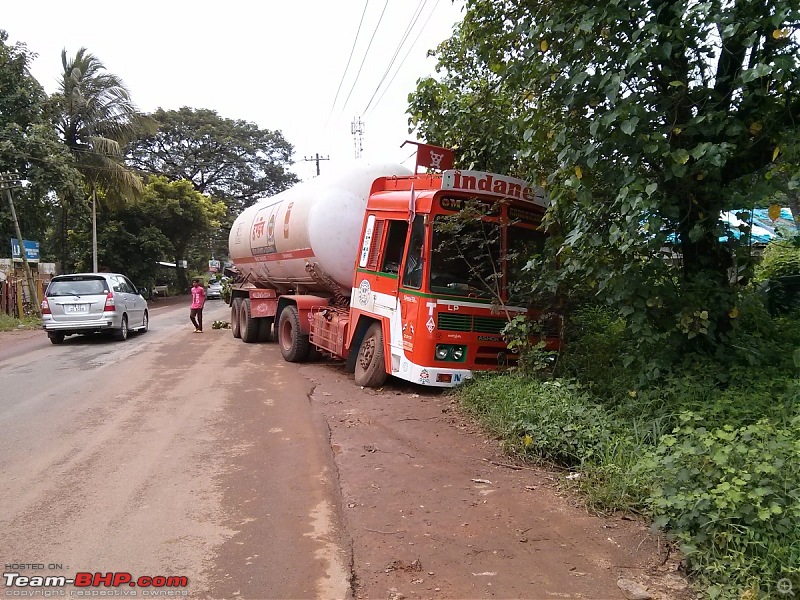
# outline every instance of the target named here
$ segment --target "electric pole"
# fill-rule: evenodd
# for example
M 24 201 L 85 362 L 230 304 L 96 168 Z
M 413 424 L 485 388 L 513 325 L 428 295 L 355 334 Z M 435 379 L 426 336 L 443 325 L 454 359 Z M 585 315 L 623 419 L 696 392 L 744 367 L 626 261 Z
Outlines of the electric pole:
M 4 188 L 6 192 L 10 208 L 11 215 L 18 241 L 27 281 L 31 303 L 37 315 L 41 317 L 41 309 L 36 291 L 34 282 L 28 261 L 23 239 L 15 210 L 11 189 L 13 184 L 19 185 L 19 180 L 17 176 L 9 173 L 0 173 L 0 187 Z M 20 319 L 24 315 L 19 315 Z
M 320 174 L 320 160 L 330 160 L 330 157 L 322 157 L 317 153 L 315 158 L 313 157 L 304 157 L 304 161 L 316 161 L 316 175 L 319 176 Z

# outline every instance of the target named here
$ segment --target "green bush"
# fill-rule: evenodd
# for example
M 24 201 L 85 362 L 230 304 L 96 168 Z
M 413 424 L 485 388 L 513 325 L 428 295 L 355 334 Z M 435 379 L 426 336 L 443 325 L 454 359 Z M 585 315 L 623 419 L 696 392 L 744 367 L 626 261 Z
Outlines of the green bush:
M 607 307 L 592 305 L 577 310 L 569 316 L 567 321 L 565 347 L 559 360 L 559 374 L 571 378 L 576 378 L 588 389 L 601 396 L 615 396 L 620 390 L 620 380 L 633 380 L 632 375 L 625 366 L 625 353 L 631 346 L 624 319 L 615 311 Z M 621 389 L 627 389 L 629 385 L 623 385 Z
M 484 377 L 460 390 L 461 400 L 473 414 L 480 414 L 493 430 L 505 437 L 514 451 L 566 467 L 575 467 L 594 460 L 605 453 L 605 445 L 618 441 L 621 429 L 610 414 L 602 407 L 592 402 L 589 395 L 574 384 L 560 381 L 540 381 L 516 377 Z
M 781 277 L 793 275 L 800 275 L 800 247 L 790 239 L 782 238 L 777 238 L 767 244 L 760 262 L 756 268 L 756 278 L 761 281 Z
M 745 588 L 771 593 L 779 579 L 787 578 L 800 584 L 800 424 L 800 417 L 796 417 L 785 426 L 777 426 L 767 420 L 740 427 L 707 425 L 703 418 L 688 412 L 681 415 L 681 424 L 673 433 L 663 437 L 660 444 L 645 456 L 637 467 L 650 480 L 652 487 L 647 503 L 656 523 L 675 535 L 680 543 L 690 569 L 710 584 L 709 593 L 737 597 Z

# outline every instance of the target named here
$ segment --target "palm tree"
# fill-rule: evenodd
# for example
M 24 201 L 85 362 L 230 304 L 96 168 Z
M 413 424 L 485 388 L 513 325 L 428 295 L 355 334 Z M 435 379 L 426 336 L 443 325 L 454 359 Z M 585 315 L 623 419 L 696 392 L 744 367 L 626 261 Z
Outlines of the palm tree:
M 57 126 L 62 139 L 74 158 L 76 167 L 83 176 L 88 194 L 92 201 L 93 248 L 93 269 L 97 271 L 96 225 L 96 205 L 97 191 L 114 192 L 122 198 L 131 198 L 142 190 L 142 182 L 139 176 L 124 164 L 123 146 L 144 130 L 153 129 L 153 121 L 139 113 L 127 88 L 119 77 L 106 71 L 104 64 L 82 47 L 73 58 L 68 58 L 66 49 L 62 50 L 63 77 L 57 98 L 60 103 Z M 62 199 L 62 267 L 67 271 L 69 258 L 67 237 L 69 205 L 79 200 L 74 197 Z

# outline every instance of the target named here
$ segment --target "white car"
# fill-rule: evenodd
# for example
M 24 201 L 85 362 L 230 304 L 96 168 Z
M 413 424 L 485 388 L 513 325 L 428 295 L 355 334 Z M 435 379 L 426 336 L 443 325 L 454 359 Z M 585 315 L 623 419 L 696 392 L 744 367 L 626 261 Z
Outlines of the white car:
M 54 277 L 48 285 L 42 304 L 42 326 L 53 344 L 61 344 L 67 335 L 101 332 L 111 332 L 117 340 L 126 340 L 130 330 L 147 331 L 149 324 L 148 303 L 126 275 L 114 273 L 79 273 Z
M 210 284 L 207 289 L 206 294 L 207 299 L 222 299 L 222 281 L 215 281 Z

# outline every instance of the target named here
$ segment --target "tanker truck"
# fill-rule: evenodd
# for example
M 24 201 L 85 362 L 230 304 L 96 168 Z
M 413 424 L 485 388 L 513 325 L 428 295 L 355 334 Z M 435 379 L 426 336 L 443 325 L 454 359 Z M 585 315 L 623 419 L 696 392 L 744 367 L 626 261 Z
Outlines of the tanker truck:
M 519 314 L 544 324 L 539 334 L 547 349 L 560 349 L 560 320 L 514 300 L 522 267 L 544 242 L 541 222 L 546 202 L 542 191 L 519 179 L 491 173 L 457 170 L 415 173 L 399 164 L 361 164 L 339 173 L 321 176 L 259 201 L 240 213 L 228 236 L 234 281 L 230 298 L 232 335 L 247 343 L 276 341 L 286 362 L 303 362 L 327 356 L 346 361 L 345 367 L 361 387 L 381 387 L 389 375 L 422 385 L 449 387 L 458 385 L 477 371 L 503 369 L 515 364 L 518 357 L 501 334 L 508 321 Z M 456 218 L 468 210 L 470 218 Z

